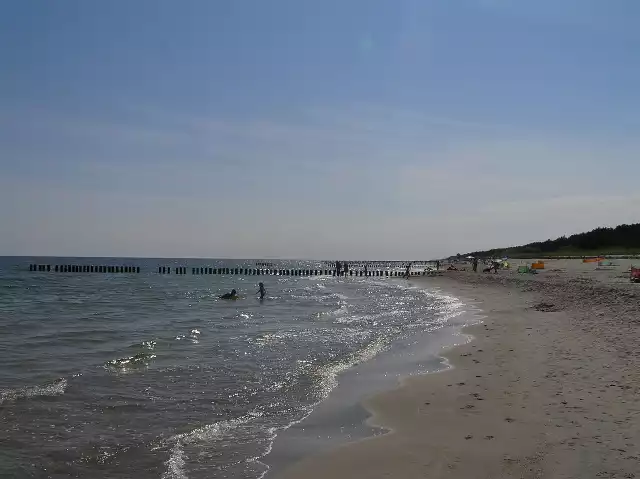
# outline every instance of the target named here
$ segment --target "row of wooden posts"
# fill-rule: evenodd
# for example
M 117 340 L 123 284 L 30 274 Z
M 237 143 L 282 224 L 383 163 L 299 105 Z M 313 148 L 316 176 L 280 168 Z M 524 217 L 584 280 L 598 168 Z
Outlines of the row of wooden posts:
M 256 275 L 299 276 L 336 276 L 336 270 L 323 269 L 266 269 L 244 268 L 224 268 L 202 267 L 191 267 L 191 275 Z M 373 270 L 374 271 L 354 270 L 350 270 L 347 272 L 341 271 L 340 276 L 356 276 L 399 277 L 405 275 L 405 271 Z M 158 269 L 158 274 L 171 274 L 184 275 L 188 274 L 188 267 L 175 267 L 172 271 L 171 267 L 160 266 Z M 409 274 L 415 276 L 425 275 L 427 271 L 414 271 Z
M 53 265 L 29 264 L 29 271 L 48 272 L 73 273 L 131 273 L 136 274 L 140 273 L 141 269 L 139 266 L 128 266 L 124 265 L 120 266 L 106 265 Z
M 232 268 L 191 267 L 191 275 L 257 275 L 300 276 L 336 276 L 336 270 L 302 269 L 276 269 Z M 118 273 L 139 274 L 141 270 L 140 266 L 116 266 L 110 265 L 106 266 L 86 265 L 55 265 L 29 264 L 29 271 L 40 272 L 79 273 Z M 349 270 L 348 273 L 341 272 L 341 276 L 396 277 L 405 276 L 405 271 L 375 270 L 371 271 L 357 270 Z M 189 272 L 187 267 L 158 266 L 157 274 L 170 274 L 185 275 Z M 412 271 L 411 276 L 425 275 L 426 271 Z

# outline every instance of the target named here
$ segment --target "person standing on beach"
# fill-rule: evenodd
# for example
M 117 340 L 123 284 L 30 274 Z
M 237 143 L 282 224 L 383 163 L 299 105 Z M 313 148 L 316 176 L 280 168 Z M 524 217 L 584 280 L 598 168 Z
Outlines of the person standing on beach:
M 341 261 L 336 261 L 335 267 L 336 269 L 336 276 L 341 276 L 342 270 L 342 264 L 339 262 Z
M 411 263 L 408 263 L 406 267 L 405 277 L 408 279 L 410 277 Z
M 477 272 L 478 262 L 478 258 L 476 257 L 474 257 L 473 261 L 473 265 L 472 267 L 474 272 Z
M 348 275 L 349 267 L 348 263 L 345 260 L 343 267 L 344 271 L 344 275 L 346 276 Z

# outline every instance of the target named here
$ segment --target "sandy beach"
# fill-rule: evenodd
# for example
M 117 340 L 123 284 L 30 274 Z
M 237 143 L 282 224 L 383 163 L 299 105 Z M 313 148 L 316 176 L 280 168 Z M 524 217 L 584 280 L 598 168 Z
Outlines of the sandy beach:
M 279 474 L 278 478 L 499 478 L 640 478 L 640 286 L 628 283 L 628 261 L 620 261 L 613 268 L 603 269 L 574 260 L 550 261 L 539 275 L 518 275 L 516 265 L 495 275 L 469 272 L 447 272 L 441 277 L 411 280 L 429 287 L 439 288 L 479 306 L 486 316 L 482 323 L 465 329 L 475 339 L 444 354 L 453 367 L 445 372 L 408 378 L 396 389 L 364 400 L 364 405 L 372 414 L 370 422 L 392 430 L 386 435 L 355 442 L 326 453 L 304 459 Z

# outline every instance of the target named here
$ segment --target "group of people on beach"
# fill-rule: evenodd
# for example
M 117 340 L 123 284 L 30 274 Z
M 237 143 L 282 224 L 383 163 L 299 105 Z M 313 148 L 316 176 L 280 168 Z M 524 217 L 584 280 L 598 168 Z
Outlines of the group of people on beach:
M 494 272 L 495 275 L 502 266 L 501 262 L 493 260 L 489 263 L 484 263 L 489 265 L 483 269 L 483 272 L 486 273 Z M 478 257 L 474 257 L 471 263 L 473 272 L 477 272 L 479 261 Z M 466 268 L 459 269 L 452 264 L 446 269 L 449 271 L 464 271 Z

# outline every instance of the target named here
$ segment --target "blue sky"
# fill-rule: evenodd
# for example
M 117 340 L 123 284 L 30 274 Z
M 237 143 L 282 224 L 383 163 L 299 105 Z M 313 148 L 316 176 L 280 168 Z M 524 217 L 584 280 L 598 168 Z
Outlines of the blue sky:
M 638 222 L 640 207 L 640 60 L 639 3 L 634 0 L 607 2 L 592 0 L 388 0 L 154 1 L 18 0 L 0 4 L 0 223 L 0 254 L 417 259 L 538 240 L 623 222 Z

